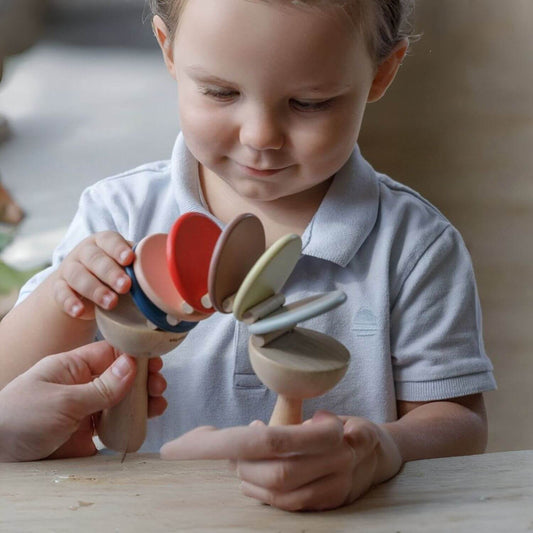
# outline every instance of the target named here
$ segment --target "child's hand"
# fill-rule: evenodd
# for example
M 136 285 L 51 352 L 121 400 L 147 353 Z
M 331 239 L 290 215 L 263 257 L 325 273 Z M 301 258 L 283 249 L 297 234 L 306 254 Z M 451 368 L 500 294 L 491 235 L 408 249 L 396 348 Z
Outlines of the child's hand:
M 75 457 L 92 455 L 97 452 L 93 440 L 93 415 L 104 409 L 117 404 L 129 391 L 134 381 L 136 364 L 134 359 L 125 355 L 119 357 L 107 342 L 98 342 L 71 351 L 45 357 L 26 372 L 17 377 L 0 391 L 0 403 L 2 407 L 0 414 L 0 461 L 27 461 L 50 457 Z M 166 406 L 166 401 L 161 396 L 166 386 L 165 380 L 159 373 L 163 363 L 159 357 L 149 361 L 148 391 L 150 396 L 148 410 L 150 416 L 161 415 Z
M 353 502 L 373 486 L 395 475 L 403 463 L 393 439 L 380 427 L 365 419 L 353 417 L 338 417 L 321 411 L 303 425 L 266 427 L 262 422 L 255 422 L 247 427 L 238 427 L 218 430 L 211 427 L 198 428 L 163 446 L 160 455 L 165 459 L 228 459 L 232 461 L 242 482 L 241 487 L 244 494 L 260 501 L 285 510 L 322 510 L 335 508 Z
M 115 232 L 107 231 L 92 235 L 84 240 L 66 256 L 55 274 L 53 290 L 55 299 L 60 308 L 69 315 L 75 318 L 90 320 L 94 319 L 94 304 L 106 309 L 112 309 L 118 302 L 118 294 L 124 294 L 128 292 L 131 286 L 131 281 L 124 271 L 123 267 L 132 263 L 134 257 L 134 253 L 130 245 L 122 236 Z

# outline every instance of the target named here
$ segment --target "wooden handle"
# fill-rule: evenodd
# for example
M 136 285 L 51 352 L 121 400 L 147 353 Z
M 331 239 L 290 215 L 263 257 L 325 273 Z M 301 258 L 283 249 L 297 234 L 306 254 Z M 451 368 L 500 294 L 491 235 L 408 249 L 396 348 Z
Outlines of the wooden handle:
M 271 426 L 301 424 L 303 416 L 302 412 L 303 410 L 303 400 L 296 398 L 289 398 L 279 394 L 277 398 L 276 402 L 269 424 Z
M 149 358 L 141 357 L 136 358 L 137 366 L 137 371 L 134 383 L 127 395 L 120 403 L 113 407 L 103 411 L 97 430 L 99 438 L 107 448 L 124 453 L 129 453 L 137 451 L 145 441 L 148 400 L 147 384 L 148 374 L 148 364 Z

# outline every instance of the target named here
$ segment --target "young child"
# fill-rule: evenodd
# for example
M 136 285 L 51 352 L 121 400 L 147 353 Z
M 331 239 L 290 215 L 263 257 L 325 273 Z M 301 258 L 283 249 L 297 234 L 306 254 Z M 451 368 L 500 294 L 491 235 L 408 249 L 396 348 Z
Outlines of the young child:
M 54 256 L 53 267 L 32 280 L 22 291 L 21 302 L 0 325 L 1 377 L 7 382 L 46 354 L 63 351 L 91 341 L 95 335 L 94 304 L 110 309 L 131 286 L 123 267 L 134 260 L 131 245 L 150 233 L 167 232 L 178 215 L 192 210 L 210 214 L 223 225 L 244 211 L 257 215 L 266 227 L 267 244 L 290 232 L 302 235 L 303 254 L 284 289 L 288 301 L 339 287 L 347 293 L 346 304 L 303 325 L 336 337 L 352 353 L 348 374 L 330 393 L 305 403 L 306 424 L 269 428 L 261 422 L 269 419 L 276 397 L 254 376 L 247 353 L 248 329 L 228 315 L 215 314 L 192 330 L 179 348 L 164 357 L 168 405 L 165 415 L 151 421 L 143 451 L 154 451 L 172 438 L 190 432 L 162 449 L 164 458 L 228 458 L 235 463 L 245 494 L 283 509 L 328 509 L 352 502 L 374 485 L 394 476 L 406 460 L 482 452 L 486 444 L 486 420 L 481 392 L 495 388 L 491 365 L 483 348 L 479 303 L 470 259 L 460 235 L 434 207 L 410 189 L 373 170 L 358 151 L 357 140 L 366 104 L 380 99 L 392 81 L 409 46 L 404 27 L 409 7 L 407 0 L 172 0 L 152 0 L 153 27 L 169 71 L 177 83 L 181 130 L 170 161 L 153 163 L 97 183 L 83 193 L 75 219 Z

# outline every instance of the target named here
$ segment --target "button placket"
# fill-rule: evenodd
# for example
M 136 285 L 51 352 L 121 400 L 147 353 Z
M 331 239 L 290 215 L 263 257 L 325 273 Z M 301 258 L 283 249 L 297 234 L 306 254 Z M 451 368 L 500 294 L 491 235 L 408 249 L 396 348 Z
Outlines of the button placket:
M 265 387 L 255 374 L 251 365 L 248 350 L 248 344 L 249 334 L 247 329 L 247 325 L 236 321 L 235 323 L 233 351 L 235 363 L 233 381 L 234 388 L 241 389 L 264 389 Z

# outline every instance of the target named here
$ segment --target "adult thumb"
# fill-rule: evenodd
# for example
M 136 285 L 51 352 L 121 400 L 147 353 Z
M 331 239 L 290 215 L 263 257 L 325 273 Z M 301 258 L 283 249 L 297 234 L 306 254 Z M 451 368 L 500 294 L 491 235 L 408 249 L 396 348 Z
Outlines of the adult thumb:
M 75 396 L 77 405 L 83 411 L 80 415 L 85 416 L 101 410 L 115 405 L 123 399 L 132 386 L 136 372 L 136 364 L 135 359 L 125 354 L 121 354 L 106 371 L 92 381 L 86 384 L 73 386 Z

